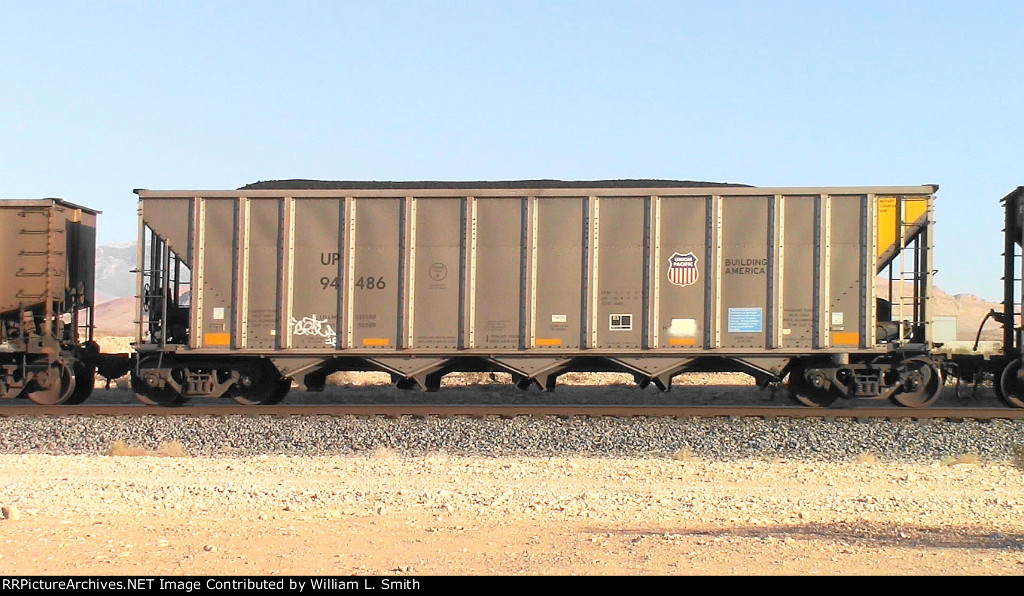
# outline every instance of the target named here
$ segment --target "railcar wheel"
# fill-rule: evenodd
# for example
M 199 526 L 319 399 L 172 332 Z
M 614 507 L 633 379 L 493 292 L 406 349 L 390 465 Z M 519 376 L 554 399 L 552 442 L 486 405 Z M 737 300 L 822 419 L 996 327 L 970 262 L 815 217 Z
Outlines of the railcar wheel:
M 994 386 L 997 394 L 1004 402 L 1013 407 L 1024 408 L 1024 379 L 1021 378 L 1021 359 L 1014 359 L 1005 367 L 1000 375 L 999 379 L 994 382 Z
M 76 387 L 65 403 L 73 405 L 80 404 L 87 400 L 90 396 L 93 390 L 95 382 L 95 367 L 86 365 L 80 361 L 73 366 Z
M 914 357 L 905 361 L 904 365 L 899 371 L 902 383 L 902 389 L 893 395 L 892 399 L 898 404 L 905 407 L 916 408 L 926 407 L 934 403 L 941 395 L 943 387 L 943 380 L 941 370 L 930 359 L 923 357 Z
M 292 383 L 290 378 L 283 377 L 278 380 L 274 393 L 272 397 L 272 401 L 264 402 L 267 404 L 274 404 L 278 403 L 284 399 L 290 391 Z
M 788 384 L 789 390 L 792 397 L 802 404 L 809 407 L 828 407 L 838 398 L 838 394 L 827 387 L 824 388 L 816 387 L 805 378 L 805 368 L 802 366 L 794 366 L 789 373 Z
M 34 402 L 41 405 L 57 405 L 62 404 L 69 400 L 76 387 L 75 377 L 69 367 L 63 362 L 54 362 L 46 372 L 37 374 L 33 381 L 38 386 L 37 390 L 28 392 L 27 397 Z
M 274 376 L 266 376 L 254 386 L 246 388 L 235 386 L 231 388 L 230 394 L 233 399 L 240 404 L 249 406 L 256 405 L 273 405 L 283 400 L 291 388 L 291 379 L 282 377 L 275 371 Z
M 152 387 L 143 379 L 139 377 L 133 372 L 131 376 L 131 385 L 136 394 L 136 397 L 139 401 L 148 405 L 171 407 L 183 405 L 188 402 L 188 398 L 181 395 L 176 391 L 170 387 L 166 385 L 162 387 Z

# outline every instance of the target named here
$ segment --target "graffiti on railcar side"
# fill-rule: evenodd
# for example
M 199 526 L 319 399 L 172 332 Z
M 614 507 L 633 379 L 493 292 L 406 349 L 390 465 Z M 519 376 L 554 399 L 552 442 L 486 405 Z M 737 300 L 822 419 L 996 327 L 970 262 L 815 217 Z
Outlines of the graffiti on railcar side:
M 294 317 L 290 317 L 289 327 L 293 335 L 303 336 L 323 337 L 325 345 L 335 345 L 337 336 L 335 329 L 330 324 L 327 318 L 319 319 L 315 313 L 299 319 Z

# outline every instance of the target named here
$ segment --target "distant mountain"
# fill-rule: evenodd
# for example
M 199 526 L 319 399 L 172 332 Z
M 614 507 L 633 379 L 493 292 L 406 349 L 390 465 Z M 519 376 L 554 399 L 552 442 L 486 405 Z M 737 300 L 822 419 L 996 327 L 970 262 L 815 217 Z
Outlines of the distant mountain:
M 949 295 L 937 287 L 933 287 L 932 305 L 933 317 L 956 317 L 957 340 L 972 341 L 976 338 L 979 326 L 991 310 L 1003 311 L 1000 303 L 988 302 L 975 295 L 964 293 Z M 990 318 L 986 323 L 981 336 L 981 340 L 1002 340 L 1002 327 Z M 877 296 L 884 299 L 888 299 L 888 284 L 879 277 L 877 288 Z M 898 306 L 894 304 L 892 308 L 893 319 L 900 319 Z M 904 291 L 907 296 L 912 294 L 911 285 L 907 284 Z M 898 285 L 894 285 L 894 294 L 898 294 Z M 909 313 L 903 316 L 909 317 Z
M 959 340 L 975 340 L 979 326 L 991 310 L 1002 312 L 1003 308 L 1001 303 L 988 302 L 977 296 L 971 294 L 961 293 L 951 296 L 934 287 L 935 292 L 934 307 L 937 316 L 957 316 L 957 335 Z M 985 323 L 980 339 L 985 340 L 1002 340 L 1002 326 L 992 319 L 988 319 Z
M 132 297 L 136 294 L 136 278 L 132 270 L 136 268 L 137 250 L 137 242 L 123 242 L 100 245 L 96 247 L 96 278 L 95 282 L 96 302 L 100 303 L 117 298 Z
M 126 297 L 107 301 L 99 304 L 94 309 L 94 315 L 97 336 L 133 336 L 136 332 L 134 320 L 135 316 L 136 299 L 132 297 Z

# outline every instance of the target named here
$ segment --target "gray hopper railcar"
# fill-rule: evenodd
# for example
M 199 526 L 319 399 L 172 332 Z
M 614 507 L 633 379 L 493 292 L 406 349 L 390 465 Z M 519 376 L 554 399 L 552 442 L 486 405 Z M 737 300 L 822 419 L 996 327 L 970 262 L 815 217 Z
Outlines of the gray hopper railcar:
M 509 372 L 520 387 L 554 388 L 558 375 L 572 371 L 630 372 L 639 383 L 667 390 L 674 375 L 693 370 L 745 371 L 766 384 L 787 380 L 793 396 L 807 405 L 822 406 L 841 398 L 890 399 L 911 408 L 932 404 L 942 389 L 941 365 L 930 356 L 933 199 L 937 186 L 778 188 L 641 180 L 581 182 L 337 182 L 291 181 L 260 183 L 235 191 L 139 190 L 138 338 L 133 387 L 144 402 L 171 405 L 195 396 L 229 396 L 244 404 L 275 403 L 295 384 L 304 389 L 322 389 L 329 372 L 364 370 L 386 371 L 400 387 L 436 390 L 444 374 L 460 371 Z

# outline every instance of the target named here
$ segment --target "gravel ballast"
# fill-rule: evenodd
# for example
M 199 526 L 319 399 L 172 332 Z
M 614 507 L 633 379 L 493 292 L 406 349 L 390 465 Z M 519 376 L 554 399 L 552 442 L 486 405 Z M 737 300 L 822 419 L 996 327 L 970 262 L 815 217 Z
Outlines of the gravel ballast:
M 116 441 L 152 450 L 166 443 L 180 443 L 186 453 L 195 456 L 286 454 L 312 456 L 359 454 L 385 449 L 404 455 L 442 454 L 491 456 L 576 456 L 665 457 L 684 453 L 707 459 L 778 458 L 842 461 L 868 454 L 890 461 L 929 461 L 972 454 L 988 461 L 1010 461 L 1018 455 L 1024 429 L 1023 421 L 996 420 L 990 421 L 809 419 L 651 418 L 569 418 L 547 417 L 486 418 L 344 417 L 323 416 L 287 417 L 241 415 L 220 417 L 116 417 L 0 417 L 0 453 L 38 453 L 58 455 L 105 454 Z

